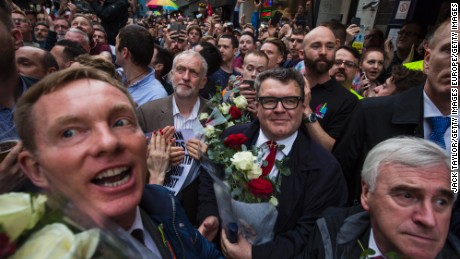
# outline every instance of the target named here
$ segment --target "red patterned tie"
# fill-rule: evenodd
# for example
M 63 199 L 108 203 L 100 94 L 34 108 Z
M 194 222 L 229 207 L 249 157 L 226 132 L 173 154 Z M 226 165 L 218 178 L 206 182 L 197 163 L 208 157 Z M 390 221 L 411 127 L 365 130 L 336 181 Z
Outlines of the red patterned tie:
M 267 161 L 267 165 L 265 166 L 261 166 L 262 172 L 262 176 L 267 176 L 271 171 L 273 167 L 275 161 L 277 149 L 277 143 L 274 141 L 267 141 L 266 143 L 269 148 L 269 152 L 268 156 L 264 159 Z

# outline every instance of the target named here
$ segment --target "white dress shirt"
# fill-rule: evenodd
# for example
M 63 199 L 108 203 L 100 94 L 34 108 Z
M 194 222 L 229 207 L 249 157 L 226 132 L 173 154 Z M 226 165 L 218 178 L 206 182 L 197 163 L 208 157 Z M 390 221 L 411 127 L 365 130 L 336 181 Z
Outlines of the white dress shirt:
M 284 145 L 284 149 L 282 150 L 277 150 L 275 161 L 277 160 L 281 160 L 288 155 L 292 148 L 292 146 L 297 136 L 298 132 L 299 131 L 295 131 L 293 134 L 286 138 L 276 141 L 277 145 L 280 146 L 280 145 Z M 261 161 L 265 160 L 269 153 L 269 148 L 266 141 L 270 141 L 263 132 L 260 128 L 258 138 L 256 142 L 256 147 L 258 148 L 259 152 L 263 152 L 262 153 L 263 160 Z M 269 178 L 274 181 L 276 181 L 279 172 L 278 168 L 274 165 L 269 175 Z
M 145 231 L 142 221 L 142 220 L 139 207 L 136 207 L 136 214 L 134 222 L 130 229 L 127 232 L 131 234 L 134 230 L 138 229 L 142 230 L 144 239 L 144 242 L 145 246 L 156 256 L 153 258 L 161 258 L 161 255 L 156 245 L 153 240 L 153 239 L 148 231 Z

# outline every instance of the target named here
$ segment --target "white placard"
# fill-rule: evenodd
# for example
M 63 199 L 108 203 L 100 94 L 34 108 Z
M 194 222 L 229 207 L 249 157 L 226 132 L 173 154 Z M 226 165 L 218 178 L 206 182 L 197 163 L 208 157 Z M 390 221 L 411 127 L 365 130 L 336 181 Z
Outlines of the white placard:
M 407 17 L 410 7 L 411 1 L 400 1 L 399 4 L 395 17 L 396 20 L 405 20 Z
M 163 186 L 171 191 L 175 196 L 179 192 L 185 183 L 189 174 L 194 161 L 193 157 L 188 154 L 186 147 L 186 142 L 190 139 L 194 137 L 194 133 L 192 129 L 184 129 L 180 130 L 176 130 L 174 137 L 176 140 L 175 145 L 183 148 L 185 152 L 185 156 L 181 164 L 177 166 L 172 166 L 170 171 L 166 174 Z

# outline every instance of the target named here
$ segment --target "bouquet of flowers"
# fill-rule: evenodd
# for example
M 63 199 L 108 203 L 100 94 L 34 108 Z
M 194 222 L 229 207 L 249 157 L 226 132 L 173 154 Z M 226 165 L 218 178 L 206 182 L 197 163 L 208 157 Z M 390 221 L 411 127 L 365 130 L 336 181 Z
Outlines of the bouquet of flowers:
M 0 214 L 0 258 L 131 258 L 147 258 L 150 252 L 139 244 L 121 229 L 115 226 L 97 224 L 86 215 L 84 215 L 72 204 L 57 196 L 47 196 L 40 194 L 16 193 L 7 193 L 0 195 L 0 206 L 2 210 Z
M 243 133 L 231 134 L 222 141 L 221 136 L 225 129 L 232 125 L 249 121 L 249 119 L 231 115 L 230 110 L 234 107 L 238 110 L 238 114 L 244 114 L 245 105 L 238 105 L 240 101 L 244 103 L 243 95 L 235 98 L 231 95 L 238 91 L 237 88 L 232 88 L 228 103 L 222 102 L 222 97 L 217 94 L 211 99 L 215 107 L 211 115 L 203 114 L 199 117 L 204 121 L 205 141 L 208 145 L 207 157 L 210 161 L 202 164 L 208 171 L 215 182 L 214 187 L 218 204 L 220 216 L 225 227 L 229 223 L 237 223 L 241 234 L 252 244 L 261 244 L 272 240 L 274 227 L 278 213 L 276 209 L 277 203 L 276 194 L 279 190 L 281 176 L 276 183 L 262 174 L 261 166 L 266 165 L 267 161 L 263 161 L 256 147 L 249 149 L 244 145 L 248 139 Z M 283 161 L 276 161 L 280 173 L 285 175 L 289 174 L 289 169 L 282 167 Z

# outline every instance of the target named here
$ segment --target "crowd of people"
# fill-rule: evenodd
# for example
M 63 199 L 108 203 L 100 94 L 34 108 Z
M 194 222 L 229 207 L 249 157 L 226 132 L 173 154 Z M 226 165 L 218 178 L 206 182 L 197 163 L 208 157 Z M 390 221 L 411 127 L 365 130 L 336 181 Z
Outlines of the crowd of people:
M 143 17 L 132 16 L 134 5 L 126 0 L 85 1 L 83 5 L 61 0 L 61 5 L 33 11 L 22 9 L 12 1 L 0 1 L 0 140 L 17 139 L 18 143 L 0 163 L 0 193 L 19 191 L 61 193 L 84 211 L 88 203 L 129 233 L 142 229 L 140 240 L 156 258 L 359 258 L 369 248 L 376 254 L 364 254 L 388 259 L 389 253 L 395 253 L 402 258 L 460 258 L 460 211 L 456 203 L 457 196 L 451 189 L 451 72 L 450 68 L 451 26 L 450 17 L 428 29 L 417 21 L 407 21 L 400 29 L 394 45 L 377 27 L 367 31 L 361 52 L 352 46 L 360 30 L 358 25 L 347 26 L 335 20 L 311 26 L 311 0 L 301 3 L 294 14 L 280 6 L 281 20 L 276 24 L 260 21 L 260 8 L 264 1 L 237 0 L 232 21 L 225 21 L 201 4 L 198 17 L 150 15 Z M 247 147 L 254 145 L 260 157 L 284 162 L 291 175 L 281 175 L 278 162 L 263 177 L 280 183 L 276 208 L 278 212 L 272 241 L 253 245 L 240 234 L 232 243 L 222 225 L 210 170 L 201 165 L 207 159 L 208 144 L 198 133 L 187 139 L 184 145 L 174 145 L 180 133 L 198 128 L 201 113 L 212 113 L 210 98 L 231 91 L 245 97 L 251 122 L 232 126 L 223 133 L 222 140 L 234 133 L 245 134 Z M 167 188 L 168 177 L 185 159 L 192 162 L 176 193 Z M 241 5 L 254 4 L 255 13 L 249 22 L 239 13 Z M 273 143 L 281 148 L 271 155 Z

